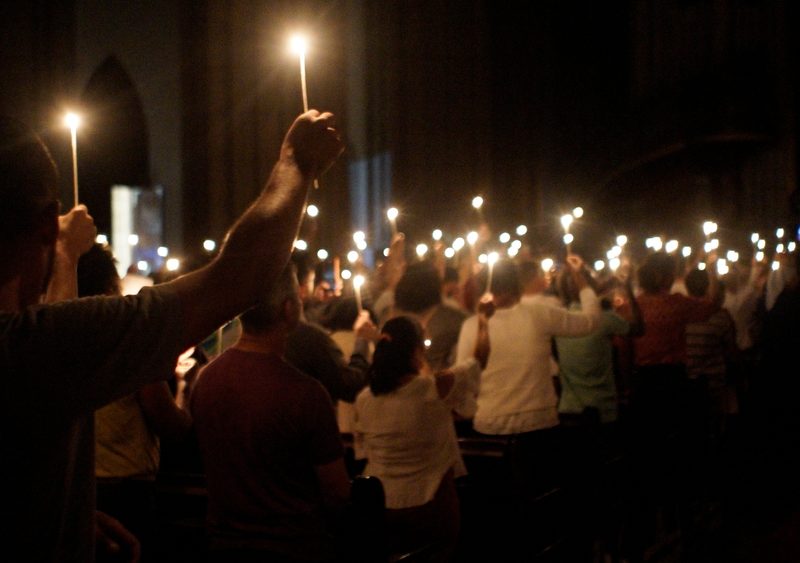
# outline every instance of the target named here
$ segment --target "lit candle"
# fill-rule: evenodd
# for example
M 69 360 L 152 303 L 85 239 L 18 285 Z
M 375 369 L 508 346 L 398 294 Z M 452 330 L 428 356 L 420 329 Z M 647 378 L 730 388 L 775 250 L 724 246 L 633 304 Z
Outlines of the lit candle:
M 364 284 L 365 280 L 364 276 L 360 275 L 353 276 L 353 285 L 356 301 L 358 312 L 361 313 L 363 309 L 362 307 L 361 292 L 361 288 Z
M 516 229 L 516 234 L 519 236 L 524 236 L 527 232 L 528 230 L 526 225 L 518 225 Z
M 475 231 L 471 231 L 467 236 L 467 242 L 468 242 L 470 246 L 474 247 L 474 246 L 478 240 L 479 236 L 477 232 Z
M 308 205 L 306 211 L 309 217 L 316 218 L 319 214 L 319 209 L 316 205 L 310 204 L 312 205 Z
M 484 200 L 482 196 L 478 195 L 473 198 L 471 203 L 473 208 L 476 210 L 481 220 L 483 220 L 482 207 L 484 203 Z
M 573 209 L 572 214 L 574 218 L 578 219 L 582 217 L 584 213 L 584 211 L 582 207 L 577 207 Z
M 443 238 L 443 234 L 442 230 L 437 228 L 433 230 L 432 235 L 432 239 L 435 241 L 439 241 Z
M 428 247 L 425 243 L 421 243 L 416 246 L 416 253 L 420 260 L 422 260 L 427 253 L 428 251 Z
M 712 221 L 704 221 L 702 228 L 707 240 L 709 239 L 710 235 L 716 232 L 718 227 L 717 224 Z
M 396 222 L 399 214 L 399 212 L 397 208 L 392 207 L 387 210 L 387 217 L 390 222 L 393 238 L 397 236 L 398 232 L 397 226 Z
M 560 219 L 560 221 L 565 233 L 564 238 L 564 242 L 566 246 L 567 254 L 571 254 L 571 249 L 570 247 L 571 243 L 574 239 L 569 232 L 570 227 L 574 220 L 573 215 L 569 214 L 564 214 Z
M 493 270 L 494 264 L 499 260 L 499 254 L 496 252 L 490 252 L 487 257 L 488 270 L 487 287 L 486 292 L 490 294 L 492 293 L 492 284 Z
M 295 35 L 290 40 L 290 48 L 299 58 L 301 85 L 301 90 L 304 114 L 309 111 L 306 76 L 305 56 L 308 45 L 307 39 L 300 35 Z M 318 180 L 314 178 L 314 187 L 319 188 Z
M 69 127 L 71 134 L 72 165 L 73 167 L 73 186 L 74 204 L 76 207 L 79 203 L 78 178 L 77 147 L 77 129 L 79 126 L 81 121 L 79 116 L 74 113 L 70 112 L 65 115 L 65 124 Z

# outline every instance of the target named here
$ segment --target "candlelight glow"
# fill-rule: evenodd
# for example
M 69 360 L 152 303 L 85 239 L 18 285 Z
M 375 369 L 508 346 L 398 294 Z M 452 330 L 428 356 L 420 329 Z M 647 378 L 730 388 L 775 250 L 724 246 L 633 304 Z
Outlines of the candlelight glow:
M 366 236 L 364 232 L 362 231 L 355 231 L 353 235 L 353 239 L 355 243 L 365 240 Z
M 206 251 L 211 252 L 213 252 L 216 248 L 216 243 L 215 241 L 210 239 L 206 239 L 203 243 L 203 247 Z
M 309 216 L 313 218 L 317 217 L 319 214 L 319 208 L 315 205 L 312 204 L 307 207 L 306 211 Z
M 760 237 L 760 235 L 759 234 L 754 232 L 754 233 L 751 234 L 751 241 L 754 245 L 755 244 L 759 241 Z
M 441 240 L 443 236 L 443 232 L 439 229 L 435 229 L 432 233 L 432 239 L 435 241 L 439 241 Z
M 513 258 L 518 255 L 519 249 L 516 247 L 509 247 L 507 251 L 507 253 L 509 257 Z
M 461 250 L 464 246 L 465 244 L 465 240 L 461 237 L 459 237 L 454 240 L 452 244 L 452 248 L 456 251 L 457 251 Z
M 765 259 L 765 253 L 762 251 L 760 251 L 756 253 L 755 257 L 757 262 L 763 262 Z
M 771 269 L 774 271 L 778 271 L 780 269 L 780 265 L 779 261 L 775 260 L 777 261 L 773 261 L 771 265 Z
M 783 253 L 784 253 L 784 244 L 781 243 L 776 246 L 776 253 L 780 254 Z
M 504 232 L 500 234 L 498 239 L 501 243 L 505 244 L 509 242 L 511 238 L 511 237 L 510 233 L 506 232 Z
M 785 230 L 782 228 L 778 228 L 776 231 L 776 237 L 779 239 L 783 238 L 785 235 Z
M 757 242 L 757 248 L 760 250 L 764 250 L 766 246 L 766 241 L 763 239 L 762 239 Z
M 493 266 L 499 259 L 499 254 L 496 252 L 492 252 L 488 254 L 487 259 L 488 264 Z
M 79 115 L 72 112 L 68 112 L 65 116 L 64 121 L 65 125 L 71 129 L 77 129 L 81 124 L 81 119 Z
M 717 271 L 718 275 L 723 276 L 728 274 L 729 272 L 729 267 L 726 260 L 724 259 L 719 259 L 717 262 Z
M 594 269 L 597 271 L 601 271 L 605 268 L 605 264 L 603 260 L 598 260 L 594 262 Z
M 164 246 L 160 246 L 159 248 L 158 246 L 157 252 L 158 256 L 163 257 L 167 257 L 168 255 L 168 248 Z
M 614 258 L 609 261 L 609 267 L 612 271 L 616 272 L 619 268 L 621 264 L 621 262 L 619 258 Z
M 584 211 L 582 207 L 577 207 L 573 209 L 572 214 L 574 218 L 578 219 L 582 217 L 584 213 Z
M 726 255 L 727 260 L 730 262 L 734 263 L 738 261 L 739 259 L 739 253 L 733 250 L 729 250 Z
M 350 264 L 354 264 L 358 261 L 359 257 L 359 253 L 354 250 L 352 250 L 347 253 L 347 259 Z
M 354 288 L 358 290 L 359 289 L 364 285 L 365 281 L 365 279 L 363 275 L 357 275 L 353 277 L 353 284 Z
M 181 261 L 176 258 L 171 258 L 166 261 L 166 266 L 167 270 L 172 272 L 177 271 L 180 267 L 180 262 Z
M 444 250 L 444 254 L 446 258 L 451 259 L 455 256 L 455 251 L 453 248 L 449 247 Z
M 345 280 L 349 280 L 352 276 L 352 272 L 349 269 L 345 269 L 341 271 L 341 278 Z
M 390 221 L 394 221 L 398 218 L 399 212 L 397 208 L 392 207 L 387 210 L 387 217 Z
M 301 239 L 297 239 L 294 243 L 294 248 L 298 250 L 303 251 L 307 250 L 308 246 L 307 242 Z
M 428 250 L 428 246 L 425 243 L 421 243 L 416 246 L 416 252 L 417 256 L 421 259 L 427 254 Z
M 706 270 L 706 265 L 704 262 L 700 262 L 697 266 L 697 269 L 704 271 Z
M 517 240 L 513 240 L 515 241 L 512 241 L 510 246 L 513 248 L 516 248 L 518 251 L 522 246 L 522 245 L 521 241 Z
M 108 238 L 106 234 L 98 234 L 95 239 L 95 242 L 99 244 L 108 244 Z
M 619 247 L 624 246 L 628 241 L 628 237 L 625 235 L 618 235 L 616 238 L 616 242 Z
M 554 260 L 550 258 L 546 258 L 541 261 L 541 266 L 543 271 L 547 272 L 551 271 L 554 265 Z
M 488 258 L 487 254 L 483 253 L 484 254 L 480 254 L 478 258 L 478 262 L 481 264 L 485 264 L 488 262 Z
M 473 231 L 471 231 L 467 236 L 467 241 L 469 244 L 474 246 L 478 240 L 479 236 L 477 232 Z
M 566 233 L 563 237 L 563 242 L 567 245 L 571 244 L 574 240 L 574 236 L 570 233 Z
M 564 229 L 568 230 L 574 219 L 572 215 L 568 214 L 564 214 L 560 219 L 561 224 Z
M 431 339 L 425 339 L 424 342 L 425 347 L 428 348 L 430 347 L 432 343 Z
M 516 229 L 516 234 L 519 236 L 524 236 L 528 231 L 528 230 L 527 226 L 523 225 L 519 225 Z
M 705 222 L 704 222 L 702 227 L 705 235 L 708 236 L 716 232 L 718 228 L 717 224 L 712 221 L 707 221 Z
M 679 242 L 676 240 L 670 240 L 665 244 L 665 248 L 666 252 L 671 254 L 677 250 L 679 246 Z
M 796 243 L 793 241 L 792 241 L 788 243 L 787 248 L 788 252 L 794 252 L 796 249 Z
M 299 56 L 304 56 L 307 50 L 308 46 L 308 40 L 303 36 L 298 34 L 294 35 L 290 38 L 289 44 L 291 52 Z
M 386 257 L 388 257 L 390 253 L 390 249 L 388 248 L 384 248 L 383 252 L 383 256 Z
M 128 244 L 132 246 L 136 246 L 139 242 L 139 238 L 138 235 L 134 234 L 129 234 L 127 238 Z
M 480 196 L 475 196 L 472 200 L 471 204 L 472 204 L 473 208 L 477 209 L 481 208 L 484 202 L 484 199 Z
M 148 262 L 144 260 L 141 260 L 137 262 L 137 269 L 142 272 L 146 272 L 148 269 Z
M 328 251 L 324 249 L 319 249 L 317 253 L 317 256 L 319 260 L 323 261 L 328 259 L 329 255 Z
M 691 247 L 687 246 L 682 247 L 682 252 L 681 252 L 683 257 L 687 258 L 691 255 L 692 251 Z
M 362 239 L 356 242 L 356 246 L 358 250 L 363 252 L 367 249 L 367 245 L 366 241 Z

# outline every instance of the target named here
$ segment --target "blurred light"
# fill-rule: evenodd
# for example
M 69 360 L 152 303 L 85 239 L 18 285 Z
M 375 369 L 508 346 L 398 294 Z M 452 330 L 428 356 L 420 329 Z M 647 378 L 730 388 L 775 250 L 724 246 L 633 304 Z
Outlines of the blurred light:
M 512 241 L 510 246 L 517 249 L 517 250 L 521 249 L 522 245 L 521 241 L 517 240 L 513 240 L 515 241 Z
M 582 207 L 577 207 L 573 209 L 572 214 L 574 218 L 578 219 L 582 217 L 584 213 L 584 211 Z
M 441 240 L 443 236 L 443 232 L 439 229 L 435 229 L 432 233 L 432 239 L 436 241 L 440 241 Z
M 166 266 L 167 270 L 172 272 L 177 271 L 180 267 L 180 262 L 181 261 L 176 258 L 171 258 L 166 261 Z
M 353 285 L 355 289 L 359 289 L 364 285 L 365 281 L 365 280 L 364 276 L 359 274 L 353 277 Z
M 71 129 L 77 129 L 81 124 L 81 120 L 80 116 L 72 112 L 68 112 L 65 116 L 64 121 L 65 125 Z
M 328 251 L 324 249 L 319 249 L 317 253 L 317 256 L 319 260 L 323 261 L 328 259 L 329 255 Z
M 341 271 L 341 278 L 345 280 L 349 280 L 352 276 L 352 272 L 349 269 L 345 269 Z
M 431 339 L 425 339 L 424 342 L 424 346 L 429 349 L 432 343 Z
M 708 236 L 716 232 L 718 228 L 717 224 L 712 221 L 707 221 L 705 222 L 704 222 L 702 227 L 705 235 Z
M 697 266 L 697 269 L 704 271 L 706 270 L 706 265 L 704 262 L 700 262 Z
M 685 245 L 682 249 L 681 253 L 683 257 L 687 258 L 691 255 L 692 251 L 691 247 Z
M 307 250 L 308 246 L 307 242 L 301 239 L 297 239 L 294 243 L 294 248 L 298 250 L 303 251 Z
M 651 249 L 657 252 L 663 248 L 663 240 L 659 237 L 651 237 L 646 239 L 645 244 L 646 247 Z
M 347 253 L 347 259 L 350 264 L 354 264 L 358 261 L 359 257 L 359 253 L 354 250 L 352 250 Z
M 717 271 L 718 275 L 723 276 L 728 274 L 729 272 L 729 267 L 726 260 L 724 259 L 721 259 L 717 260 Z
M 136 246 L 139 242 L 139 236 L 135 234 L 129 234 L 127 238 L 128 244 L 132 246 Z
M 387 210 L 387 218 L 391 221 L 392 221 L 396 220 L 399 214 L 399 212 L 397 208 L 392 207 Z
M 95 239 L 95 242 L 99 244 L 104 244 L 102 245 L 108 244 L 108 238 L 106 234 L 98 234 Z
M 475 196 L 472 200 L 471 204 L 472 204 L 473 208 L 477 209 L 481 208 L 484 202 L 484 199 L 480 196 Z
M 356 246 L 359 251 L 365 251 L 367 248 L 367 244 L 365 240 L 360 240 L 356 242 Z
M 488 254 L 487 259 L 487 263 L 490 265 L 494 265 L 499 259 L 499 254 L 496 252 L 492 252 Z
M 543 271 L 547 272 L 551 271 L 554 265 L 554 260 L 550 258 L 546 258 L 541 261 L 541 266 Z
M 488 260 L 488 258 L 487 254 L 483 253 L 479 255 L 478 259 L 479 263 L 484 264 L 486 264 Z
M 566 233 L 563 237 L 563 239 L 564 243 L 568 245 L 571 244 L 574 240 L 574 236 L 570 233 Z
M 356 244 L 360 241 L 364 241 L 366 238 L 366 236 L 364 232 L 359 230 L 353 233 L 353 240 Z
M 167 257 L 168 255 L 168 248 L 164 246 L 160 246 L 159 248 L 158 246 L 157 252 L 158 256 L 162 257 Z
M 142 272 L 146 272 L 147 271 L 149 267 L 148 262 L 144 260 L 141 260 L 137 262 L 137 269 Z
M 428 246 L 425 243 L 421 243 L 416 246 L 416 252 L 417 256 L 421 259 L 427 254 L 428 250 Z
M 573 221 L 573 216 L 569 214 L 564 214 L 560 219 L 560 221 L 562 226 L 565 230 L 569 229 L 569 228 Z
M 616 242 L 618 246 L 624 246 L 628 241 L 628 237 L 625 235 L 618 235 L 616 238 Z
M 452 246 L 455 251 L 459 251 L 460 250 L 464 247 L 465 243 L 465 241 L 462 237 L 458 237 L 453 241 Z
M 516 234 L 519 236 L 524 236 L 528 231 L 527 226 L 523 225 L 519 225 L 516 229 Z
M 788 243 L 787 248 L 788 252 L 794 252 L 796 249 L 796 245 L 795 241 L 792 241 Z
M 500 242 L 504 244 L 508 243 L 511 239 L 511 235 L 507 232 L 502 232 L 504 233 L 501 233 L 498 239 L 499 241 Z
M 764 250 L 766 246 L 766 241 L 762 239 L 757 242 L 757 248 L 760 250 Z
M 444 250 L 444 254 L 446 258 L 451 259 L 455 256 L 455 251 L 453 248 L 449 247 Z
M 673 239 L 674 240 L 670 240 L 665 244 L 665 248 L 666 252 L 671 254 L 677 250 L 679 246 L 679 242 L 678 241 Z
M 319 208 L 315 205 L 312 204 L 307 207 L 306 211 L 309 216 L 313 218 L 317 217 L 319 214 Z
M 508 247 L 507 252 L 508 256 L 512 258 L 516 256 L 519 252 L 519 249 L 515 247 Z
M 716 250 L 718 249 L 720 244 L 719 239 L 712 239 L 710 242 L 712 250 Z
M 477 232 L 473 231 L 471 231 L 467 236 L 467 242 L 471 245 L 475 245 L 478 240 L 479 236 Z
M 754 233 L 751 234 L 751 242 L 754 244 L 756 244 L 760 238 L 759 234 L 754 232 Z
M 784 244 L 781 243 L 776 246 L 776 253 L 781 254 L 785 252 Z
M 727 260 L 730 262 L 734 263 L 738 261 L 739 259 L 739 253 L 733 250 L 729 250 L 726 254 Z
M 594 269 L 597 271 L 602 271 L 605 267 L 605 262 L 601 260 L 596 260 L 594 263 Z
M 390 249 L 389 248 L 385 248 L 383 251 L 383 255 L 384 257 L 388 257 L 390 253 Z
M 308 42 L 305 36 L 299 35 L 293 35 L 290 39 L 289 44 L 291 52 L 299 56 L 304 56 L 306 52 L 308 46 Z
M 785 235 L 785 230 L 782 228 L 778 228 L 776 231 L 776 237 L 780 239 L 784 237 Z
M 765 259 L 765 253 L 762 251 L 760 251 L 756 253 L 755 257 L 757 262 L 763 262 Z
M 776 260 L 772 262 L 771 267 L 773 271 L 778 271 L 780 268 L 780 262 Z
M 610 260 L 609 261 L 609 267 L 612 271 L 616 272 L 619 268 L 621 264 L 621 262 L 619 258 L 614 258 Z
M 203 247 L 206 251 L 211 252 L 213 252 L 216 248 L 216 243 L 215 241 L 210 239 L 206 239 L 203 243 Z

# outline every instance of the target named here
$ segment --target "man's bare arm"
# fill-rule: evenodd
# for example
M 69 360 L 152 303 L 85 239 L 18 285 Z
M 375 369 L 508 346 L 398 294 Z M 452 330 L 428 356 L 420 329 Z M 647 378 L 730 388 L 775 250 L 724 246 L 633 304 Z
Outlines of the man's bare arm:
M 253 305 L 269 288 L 288 262 L 300 222 L 308 191 L 313 181 L 329 167 L 342 151 L 342 143 L 333 126 L 333 115 L 312 110 L 297 118 L 287 133 L 282 146 L 279 160 L 275 165 L 264 189 L 257 199 L 232 227 L 218 257 L 206 267 L 181 277 L 170 283 L 181 299 L 183 309 L 185 345 L 189 346 L 203 339 L 217 327 Z

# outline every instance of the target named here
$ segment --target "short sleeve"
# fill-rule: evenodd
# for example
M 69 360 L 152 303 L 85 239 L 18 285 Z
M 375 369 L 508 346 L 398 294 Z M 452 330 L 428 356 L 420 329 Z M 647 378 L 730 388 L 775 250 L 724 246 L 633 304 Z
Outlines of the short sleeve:
M 162 286 L 142 289 L 138 295 L 122 297 L 92 297 L 30 308 L 18 314 L 3 317 L 0 327 L 0 364 L 4 373 L 12 375 L 5 380 L 7 407 L 15 410 L 35 408 L 49 412 L 86 413 L 132 392 L 144 384 L 170 377 L 184 343 L 180 300 L 175 292 Z

